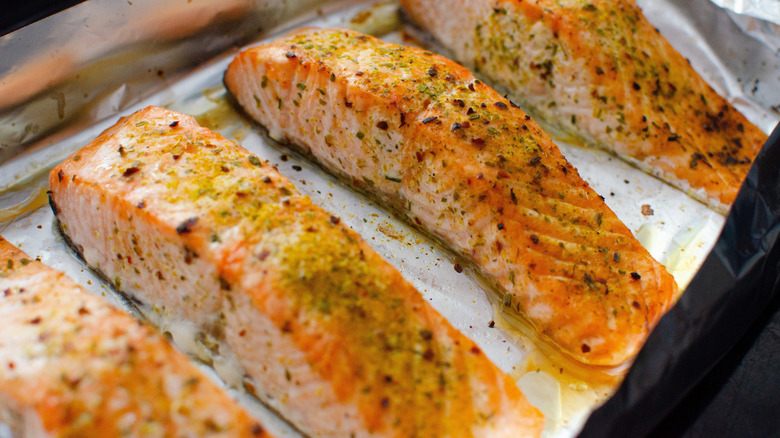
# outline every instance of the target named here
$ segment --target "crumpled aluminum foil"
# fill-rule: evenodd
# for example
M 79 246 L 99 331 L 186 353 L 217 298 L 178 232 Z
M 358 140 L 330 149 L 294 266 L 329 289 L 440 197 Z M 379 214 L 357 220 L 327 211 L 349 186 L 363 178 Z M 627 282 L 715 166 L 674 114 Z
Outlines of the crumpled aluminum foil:
M 723 8 L 729 9 L 737 14 L 742 14 L 757 18 L 778 24 L 780 24 L 780 3 L 776 0 L 710 0 L 714 3 Z

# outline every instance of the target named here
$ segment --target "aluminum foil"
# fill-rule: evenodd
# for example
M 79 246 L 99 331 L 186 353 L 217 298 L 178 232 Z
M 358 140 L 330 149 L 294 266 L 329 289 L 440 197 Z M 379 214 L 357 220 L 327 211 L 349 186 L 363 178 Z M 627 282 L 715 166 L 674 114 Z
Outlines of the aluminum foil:
M 91 0 L 1 38 L 0 77 L 0 234 L 49 265 L 66 272 L 90 290 L 125 308 L 124 303 L 73 255 L 53 229 L 53 216 L 46 205 L 46 171 L 99 134 L 120 116 L 152 104 L 195 115 L 199 122 L 238 142 L 258 156 L 269 159 L 306 194 L 361 234 L 381 255 L 400 270 L 453 325 L 475 341 L 500 368 L 514 376 L 531 402 L 545 412 L 547 436 L 574 436 L 592 411 L 615 388 L 571 376 L 557 377 L 531 342 L 509 329 L 474 275 L 454 272 L 456 257 L 379 207 L 345 187 L 319 169 L 266 138 L 263 132 L 236 112 L 227 101 L 221 75 L 240 45 L 264 40 L 301 25 L 344 26 L 376 34 L 390 41 L 414 43 L 399 17 L 397 4 L 389 2 L 291 0 L 285 1 L 134 0 L 122 4 L 105 0 Z M 647 16 L 713 87 L 767 133 L 780 119 L 775 109 L 780 103 L 780 62 L 776 49 L 736 20 L 733 14 L 706 1 L 639 0 Z M 562 151 L 657 259 L 666 265 L 682 286 L 688 283 L 717 238 L 725 218 L 668 185 L 604 153 L 559 142 Z M 250 397 L 234 391 L 235 396 L 280 436 L 297 436 L 296 432 Z
M 727 8 L 737 14 L 750 16 L 778 24 L 780 24 L 780 2 L 773 0 L 712 0 L 712 2 L 723 8 Z

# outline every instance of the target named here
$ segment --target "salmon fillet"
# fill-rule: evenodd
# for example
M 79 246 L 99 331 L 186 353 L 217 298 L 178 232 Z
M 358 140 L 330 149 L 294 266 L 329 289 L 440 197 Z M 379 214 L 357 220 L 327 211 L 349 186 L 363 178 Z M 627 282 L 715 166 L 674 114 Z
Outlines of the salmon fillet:
M 454 53 L 455 58 L 505 89 L 550 132 L 564 139 L 605 149 L 678 188 L 722 213 L 727 212 L 767 136 L 713 90 L 647 20 L 633 0 L 530 0 L 449 0 L 441 1 L 401 0 L 406 12 Z
M 454 57 L 503 88 L 549 130 L 565 139 L 603 148 L 675 186 L 720 212 L 727 212 L 751 165 L 767 136 L 713 90 L 647 20 L 633 0 L 434 0 L 401 0 L 409 16 L 454 53 Z
M 270 165 L 219 135 L 197 125 L 192 117 L 151 106 L 121 120 L 50 173 L 51 203 L 64 233 L 91 266 L 113 281 L 117 288 L 131 297 L 150 318 L 171 322 L 183 320 L 192 327 L 196 343 L 206 348 L 213 361 L 232 364 L 234 372 L 222 374 L 234 385 L 242 385 L 308 436 L 339 437 L 390 436 L 399 437 L 538 436 L 544 424 L 542 414 L 529 404 L 513 380 L 491 363 L 480 349 L 443 319 L 401 275 L 337 218 L 314 205 Z
M 155 331 L 87 292 L 63 274 L 36 261 L 0 237 L 0 320 L 4 321 L 0 335 L 0 435 L 4 436 L 3 424 L 13 437 L 186 437 L 221 436 L 267 437 L 262 427 L 212 382 L 192 365 L 184 355 L 175 350 Z
M 623 363 L 637 352 L 651 328 L 676 299 L 678 289 L 672 277 L 643 248 L 533 121 L 462 67 L 445 58 L 419 49 L 390 44 L 348 30 L 305 30 L 238 54 L 229 67 L 224 81 L 243 109 L 268 129 L 272 136 L 297 145 L 327 168 L 367 192 L 474 263 L 502 291 L 504 305 L 528 318 L 539 334 L 582 363 L 611 366 Z

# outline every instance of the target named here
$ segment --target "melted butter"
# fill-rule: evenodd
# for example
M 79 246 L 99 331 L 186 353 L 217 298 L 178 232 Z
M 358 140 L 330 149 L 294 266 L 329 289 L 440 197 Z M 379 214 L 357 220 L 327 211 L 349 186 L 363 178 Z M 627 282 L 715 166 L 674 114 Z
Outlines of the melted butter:
M 204 90 L 203 94 L 206 99 L 211 102 L 211 109 L 194 116 L 196 120 L 200 125 L 219 132 L 236 140 L 239 141 L 247 136 L 249 132 L 249 127 L 244 119 L 230 102 L 228 98 L 226 90 L 222 85 Z
M 498 300 L 493 300 L 496 325 L 500 328 L 506 337 L 517 345 L 523 345 L 528 354 L 525 362 L 513 367 L 513 371 L 509 373 L 516 381 L 530 403 L 542 412 L 546 418 L 544 434 L 548 436 L 563 428 L 578 430 L 591 412 L 599 406 L 615 392 L 630 364 L 626 363 L 617 367 L 604 367 L 587 365 L 568 357 L 554 345 L 539 338 L 531 324 L 520 315 L 507 310 Z
M 611 382 L 597 381 L 590 381 L 571 374 L 566 369 L 554 360 L 546 356 L 535 349 L 530 349 L 530 353 L 524 367 L 517 367 L 518 371 L 512 373 L 519 387 L 523 391 L 530 403 L 537 407 L 545 416 L 545 434 L 554 434 L 559 428 L 579 428 L 588 415 L 610 397 L 618 387 L 621 379 L 617 378 Z
M 0 224 L 9 222 L 22 215 L 42 207 L 48 203 L 48 197 L 47 192 L 48 186 L 45 178 L 35 178 L 16 185 L 0 190 Z
M 389 33 L 400 29 L 402 25 L 398 3 L 394 1 L 379 2 L 367 9 L 358 12 L 349 21 L 348 26 L 352 29 L 356 31 L 377 37 L 381 37 Z

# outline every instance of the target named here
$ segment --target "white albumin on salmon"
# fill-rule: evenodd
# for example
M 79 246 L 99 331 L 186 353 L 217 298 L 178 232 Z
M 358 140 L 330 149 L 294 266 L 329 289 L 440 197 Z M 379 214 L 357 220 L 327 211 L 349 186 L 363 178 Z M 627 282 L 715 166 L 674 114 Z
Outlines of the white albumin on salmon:
M 402 5 L 410 17 L 454 53 L 454 58 L 504 88 L 551 133 L 564 139 L 603 148 L 677 187 L 721 213 L 728 211 L 751 165 L 767 136 L 713 90 L 647 20 L 633 0 L 401 0 Z
M 0 436 L 4 429 L 16 438 L 37 437 L 268 437 L 263 428 L 211 381 L 193 366 L 183 354 L 173 349 L 160 334 L 80 287 L 63 274 L 36 261 L 0 237 L 0 393 Z
M 525 398 L 512 379 L 497 368 L 474 343 L 462 335 L 440 316 L 402 276 L 338 219 L 313 204 L 273 167 L 235 144 L 199 125 L 189 116 L 150 106 L 122 120 L 50 172 L 51 203 L 64 233 L 90 266 L 102 273 L 163 328 L 184 320 L 195 332 L 195 343 L 208 351 L 207 359 L 231 365 L 238 378 L 230 383 L 243 386 L 308 436 L 321 437 L 513 437 L 538 436 L 545 423 L 542 415 Z
M 475 264 L 502 293 L 504 305 L 528 319 L 541 339 L 550 341 L 570 357 L 587 364 L 614 367 L 631 359 L 662 314 L 673 304 L 679 292 L 673 278 L 645 250 L 595 192 L 582 179 L 532 119 L 456 63 L 426 51 L 380 41 L 352 31 L 334 29 L 302 30 L 238 54 L 227 70 L 224 82 L 246 112 L 269 129 L 271 136 L 298 146 L 328 169 L 374 197 Z

